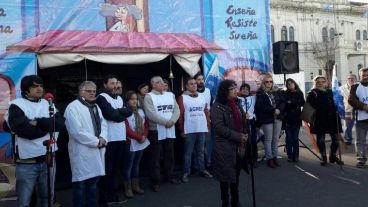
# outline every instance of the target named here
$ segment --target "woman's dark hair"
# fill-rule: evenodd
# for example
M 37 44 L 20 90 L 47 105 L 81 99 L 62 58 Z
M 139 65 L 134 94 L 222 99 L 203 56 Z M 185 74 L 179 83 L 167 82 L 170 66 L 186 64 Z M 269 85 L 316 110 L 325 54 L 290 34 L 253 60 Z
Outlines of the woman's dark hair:
M 247 88 L 250 92 L 250 85 L 246 83 L 244 83 L 240 86 L 240 90 L 242 90 L 243 88 Z
M 192 77 L 195 79 L 196 79 L 200 76 L 202 76 L 204 75 L 200 72 L 197 73 L 197 74 Z
M 143 87 L 148 86 L 149 88 L 149 85 L 145 83 L 141 84 L 138 86 L 138 93 Z
M 190 80 L 195 80 L 195 78 L 193 77 L 186 77 L 184 80 L 184 86 L 186 86 Z
M 233 80 L 222 80 L 224 81 L 220 82 L 217 92 L 216 100 L 220 103 L 222 104 L 226 104 L 227 102 L 227 98 L 229 93 L 229 89 L 232 87 L 236 86 L 236 82 Z
M 104 84 L 107 84 L 109 80 L 114 78 L 118 80 L 117 76 L 113 75 L 106 75 L 103 80 Z
M 124 102 L 126 102 L 126 103 L 130 100 L 133 95 L 137 95 L 138 94 L 134 91 L 130 90 L 126 92 L 124 96 Z
M 29 92 L 29 88 L 34 85 L 37 84 L 43 85 L 43 81 L 42 78 L 36 75 L 30 75 L 22 78 L 21 83 L 21 94 L 24 98 L 26 94 L 26 92 Z
M 299 91 L 300 89 L 299 85 L 295 82 L 296 81 L 291 78 L 288 78 L 285 82 L 286 89 L 289 90 L 288 87 L 288 83 L 290 82 L 294 83 L 295 87 L 295 90 Z

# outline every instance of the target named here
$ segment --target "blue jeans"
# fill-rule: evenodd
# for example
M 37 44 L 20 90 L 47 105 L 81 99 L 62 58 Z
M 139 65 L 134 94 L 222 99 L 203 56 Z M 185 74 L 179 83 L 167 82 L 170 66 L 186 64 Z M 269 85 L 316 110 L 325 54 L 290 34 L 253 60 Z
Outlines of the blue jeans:
M 97 193 L 96 195 L 97 189 L 97 182 L 99 179 L 99 177 L 92 177 L 94 178 L 87 179 L 83 181 L 75 182 L 72 183 L 73 191 L 73 206 L 76 207 L 85 207 L 83 206 L 93 207 L 97 206 L 97 199 L 96 201 Z
M 47 165 L 45 161 L 40 163 L 30 164 L 26 164 L 16 163 L 16 189 L 18 200 L 18 206 L 28 207 L 30 203 L 33 191 L 36 187 L 38 195 L 38 199 L 42 207 L 48 207 L 47 174 Z
M 143 150 L 132 152 L 130 150 L 130 146 L 129 144 L 125 144 L 124 148 L 123 162 L 121 170 L 122 172 L 122 176 L 124 181 L 130 181 L 131 179 L 138 178 L 139 176 L 139 168 L 141 159 L 143 155 Z
M 264 142 L 265 152 L 266 158 L 267 160 L 275 158 L 277 158 L 278 152 L 278 143 L 280 135 L 282 124 L 283 123 L 279 120 L 275 119 L 274 123 L 266 124 L 262 124 L 261 127 L 262 131 L 263 129 L 265 139 Z
M 299 138 L 298 140 L 299 135 L 300 127 L 290 127 L 286 126 L 285 128 L 286 138 L 286 149 L 288 157 L 294 159 L 298 159 L 299 155 Z
M 354 125 L 354 120 L 345 120 L 346 129 L 345 130 L 345 138 L 346 142 L 348 142 L 352 143 L 352 129 Z
M 204 155 L 205 141 L 206 137 L 206 133 L 192 133 L 188 134 L 184 134 L 184 154 L 183 169 L 183 173 L 186 174 L 190 174 L 192 154 L 195 146 L 196 149 L 196 157 L 193 159 L 197 160 L 199 170 L 201 173 L 204 169 L 205 171 Z

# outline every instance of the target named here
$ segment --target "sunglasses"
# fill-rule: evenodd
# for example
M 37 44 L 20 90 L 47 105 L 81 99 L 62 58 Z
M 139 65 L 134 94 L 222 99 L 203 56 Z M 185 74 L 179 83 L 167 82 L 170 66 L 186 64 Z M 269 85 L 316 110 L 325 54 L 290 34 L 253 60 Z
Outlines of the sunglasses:
M 273 81 L 265 81 L 265 83 L 273 83 Z

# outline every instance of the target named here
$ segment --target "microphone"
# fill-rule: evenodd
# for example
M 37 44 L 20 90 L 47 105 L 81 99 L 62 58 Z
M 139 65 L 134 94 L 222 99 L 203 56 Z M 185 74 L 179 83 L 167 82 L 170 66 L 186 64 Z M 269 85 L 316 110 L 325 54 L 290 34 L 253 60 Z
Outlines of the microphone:
M 44 100 L 45 98 L 48 102 L 51 108 L 53 105 L 53 101 L 54 97 L 52 93 L 46 93 L 44 96 Z

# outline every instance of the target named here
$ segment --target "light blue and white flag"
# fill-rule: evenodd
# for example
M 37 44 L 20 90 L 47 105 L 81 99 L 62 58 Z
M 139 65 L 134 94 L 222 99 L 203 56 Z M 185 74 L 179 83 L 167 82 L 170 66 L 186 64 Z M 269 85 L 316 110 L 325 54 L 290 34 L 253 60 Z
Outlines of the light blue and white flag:
M 212 97 L 215 97 L 217 92 L 217 88 L 222 79 L 222 75 L 219 71 L 219 62 L 217 56 L 218 55 L 207 53 L 204 56 L 204 64 L 209 70 L 207 74 L 205 74 L 206 76 L 205 82 L 205 86 L 210 89 Z
M 337 108 L 340 118 L 342 118 L 342 120 L 345 116 L 345 112 L 343 100 L 343 97 L 339 88 L 339 85 L 336 70 L 336 63 L 333 67 L 332 76 L 332 89 L 334 102 Z

